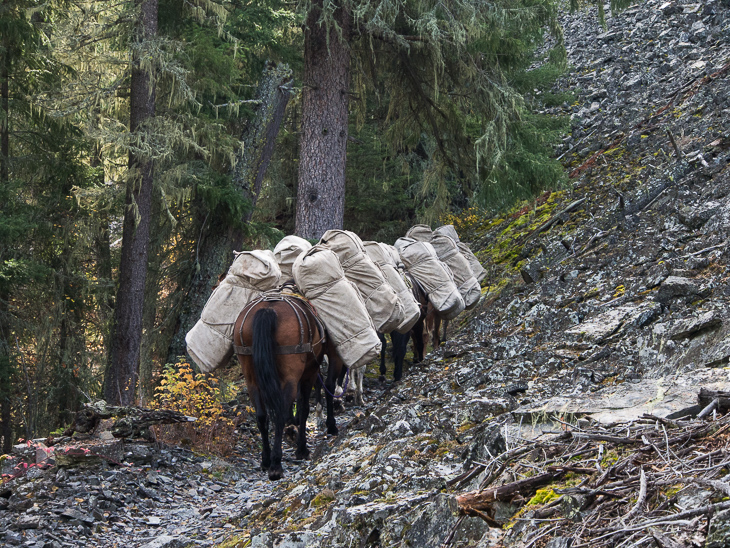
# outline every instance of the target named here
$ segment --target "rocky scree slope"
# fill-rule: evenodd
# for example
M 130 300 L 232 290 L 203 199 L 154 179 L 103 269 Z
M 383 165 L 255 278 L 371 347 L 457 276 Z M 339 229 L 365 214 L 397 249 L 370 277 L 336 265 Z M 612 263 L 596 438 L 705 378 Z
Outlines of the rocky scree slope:
M 729 488 L 724 476 L 730 461 L 727 420 L 719 400 L 715 412 L 697 419 L 699 389 L 727 390 L 730 355 L 730 272 L 728 268 L 730 225 L 730 6 L 717 0 L 703 3 L 649 0 L 608 18 L 603 29 L 592 12 L 562 16 L 571 71 L 558 86 L 575 93 L 578 101 L 545 111 L 572 116 L 572 133 L 558 152 L 571 176 L 568 190 L 545 195 L 502 218 L 468 220 L 460 228 L 491 274 L 481 306 L 458 320 L 456 335 L 422 365 L 410 368 L 401 383 L 384 386 L 368 378 L 365 409 L 351 408 L 338 418 L 341 436 L 325 439 L 317 433 L 311 463 L 285 462 L 285 479 L 272 485 L 256 467 L 255 449 L 214 477 L 205 461 L 188 453 L 173 463 L 171 453 L 156 462 L 122 472 L 52 471 L 16 480 L 0 494 L 0 519 L 7 543 L 52 546 L 92 545 L 179 546 L 184 545 L 282 547 L 335 546 L 513 546 L 517 547 L 638 546 L 724 546 Z M 43 492 L 41 486 L 79 489 L 79 509 L 98 523 L 67 515 L 52 537 L 46 533 L 55 497 Z M 93 514 L 92 498 L 116 504 L 114 522 Z M 74 504 L 67 493 L 60 512 Z M 157 468 L 166 479 L 146 477 Z
M 275 487 L 272 505 L 253 506 L 241 522 L 255 546 L 547 546 L 668 545 L 667 534 L 682 546 L 715 546 L 724 519 L 719 512 L 710 528 L 707 506 L 730 492 L 721 476 L 729 455 L 723 420 L 697 422 L 699 388 L 728 390 L 730 351 L 730 271 L 728 267 L 730 227 L 730 11 L 726 2 L 649 1 L 609 17 L 603 30 L 592 12 L 562 16 L 571 70 L 559 87 L 576 93 L 578 102 L 550 110 L 572 116 L 572 131 L 560 153 L 570 173 L 570 190 L 545 196 L 501 219 L 480 219 L 462 227 L 490 272 L 493 286 L 478 309 L 462 320 L 457 336 L 376 401 L 336 439 L 321 448 L 312 464 Z M 458 494 L 511 483 L 588 455 L 590 464 L 546 485 L 540 497 L 528 492 L 491 504 L 487 511 L 460 518 Z M 638 530 L 656 529 L 656 538 L 618 534 L 627 523 L 639 523 Z M 608 482 L 621 482 L 614 495 L 579 490 Z M 676 520 L 696 536 L 675 529 L 667 515 L 694 511 Z M 601 478 L 585 473 L 586 468 L 599 470 Z M 691 450 L 696 464 L 683 464 Z

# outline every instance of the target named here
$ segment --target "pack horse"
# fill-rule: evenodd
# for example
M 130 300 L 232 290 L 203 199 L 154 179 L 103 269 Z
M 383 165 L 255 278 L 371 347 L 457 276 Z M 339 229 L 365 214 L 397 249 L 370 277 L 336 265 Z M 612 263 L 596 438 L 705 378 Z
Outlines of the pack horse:
M 234 329 L 234 349 L 242 368 L 249 395 L 256 411 L 257 425 L 262 437 L 262 469 L 267 471 L 271 481 L 282 478 L 282 439 L 285 423 L 290 418 L 293 402 L 297 403 L 298 438 L 295 457 L 304 460 L 309 457 L 306 434 L 306 424 L 309 412 L 309 395 L 317 379 L 324 356 L 328 356 L 330 365 L 327 377 L 324 381 L 328 393 L 326 397 L 328 434 L 337 434 L 331 393 L 334 393 L 336 381 L 342 368 L 342 362 L 328 341 L 325 328 L 307 300 L 285 290 L 276 290 L 265 293 L 245 306 L 238 317 Z M 271 421 L 274 428 L 274 443 L 270 446 L 268 430 Z

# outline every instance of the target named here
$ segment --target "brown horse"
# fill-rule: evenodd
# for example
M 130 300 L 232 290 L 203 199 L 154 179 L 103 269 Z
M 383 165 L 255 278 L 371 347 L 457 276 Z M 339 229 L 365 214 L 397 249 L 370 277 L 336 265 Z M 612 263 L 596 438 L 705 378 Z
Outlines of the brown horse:
M 295 399 L 297 403 L 298 435 L 296 458 L 305 459 L 309 457 L 306 435 L 306 423 L 309 412 L 309 395 L 318 375 L 324 355 L 328 355 L 330 366 L 325 384 L 330 393 L 334 393 L 336 380 L 342 367 L 342 362 L 327 340 L 324 327 L 307 301 L 287 292 L 268 292 L 246 306 L 237 319 L 234 329 L 234 347 L 244 375 L 250 398 L 256 411 L 257 424 L 262 437 L 262 469 L 267 471 L 271 481 L 282 478 L 282 437 L 285 423 L 291 416 L 291 410 Z M 332 397 L 327 393 L 327 432 L 334 435 L 338 432 L 334 416 Z M 275 436 L 272 452 L 268 434 L 269 417 L 273 423 Z

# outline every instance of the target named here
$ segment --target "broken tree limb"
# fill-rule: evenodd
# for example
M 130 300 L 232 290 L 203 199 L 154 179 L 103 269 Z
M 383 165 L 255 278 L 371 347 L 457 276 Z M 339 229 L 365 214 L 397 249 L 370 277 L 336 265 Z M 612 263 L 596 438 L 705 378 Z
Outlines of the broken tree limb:
M 554 215 L 547 221 L 531 232 L 527 237 L 528 241 L 532 237 L 545 231 L 552 227 L 562 216 L 575 210 L 588 199 L 585 197 L 574 201 L 562 210 Z
M 560 477 L 567 471 L 564 469 L 558 468 L 558 469 L 544 473 L 528 478 L 514 482 L 508 483 L 498 487 L 482 490 L 469 492 L 462 495 L 457 496 L 457 503 L 461 511 L 469 515 L 472 511 L 476 510 L 481 512 L 491 509 L 491 504 L 496 501 L 508 502 L 519 495 L 525 497 L 531 495 L 541 486 L 547 484 Z
M 675 151 L 677 157 L 677 161 L 681 161 L 684 157 L 684 155 L 677 142 L 672 132 L 668 129 L 667 128 L 666 132 Z
M 170 424 L 196 421 L 196 417 L 190 417 L 176 411 L 162 409 L 154 410 L 135 407 L 111 406 L 102 400 L 87 405 L 77 413 L 73 425 L 63 434 L 70 437 L 74 432 L 83 433 L 90 433 L 96 428 L 101 420 L 106 419 L 117 418 L 111 428 L 112 435 L 117 438 L 139 437 L 151 426 L 157 424 Z
M 714 408 L 721 412 L 726 412 L 730 407 L 730 392 L 711 390 L 705 388 L 701 388 L 698 394 L 698 404 L 706 407 L 698 414 L 698 418 L 702 418 L 708 414 L 711 413 Z M 705 409 L 713 405 L 715 406 L 705 413 Z M 714 403 L 716 399 L 718 403 Z

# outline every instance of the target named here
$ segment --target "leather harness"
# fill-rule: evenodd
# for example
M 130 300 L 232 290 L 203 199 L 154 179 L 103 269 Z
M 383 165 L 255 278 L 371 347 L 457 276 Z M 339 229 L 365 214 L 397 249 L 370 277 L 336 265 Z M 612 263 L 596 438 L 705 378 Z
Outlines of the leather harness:
M 279 290 L 273 290 L 264 293 L 244 307 L 243 311 L 244 317 L 239 328 L 239 339 L 242 343 L 240 346 L 234 344 L 234 350 L 236 354 L 245 355 L 252 355 L 254 348 L 243 344 L 243 328 L 249 314 L 254 307 L 262 302 L 285 302 L 293 311 L 299 324 L 300 336 L 299 344 L 283 346 L 277 345 L 274 350 L 274 354 L 304 354 L 313 352 L 313 348 L 318 344 L 324 344 L 326 340 L 326 332 L 324 326 L 309 301 L 299 295 Z M 307 313 L 308 309 L 315 321 L 315 327 L 320 335 L 321 339 L 315 343 L 312 326 Z M 305 343 L 305 323 L 309 338 Z

